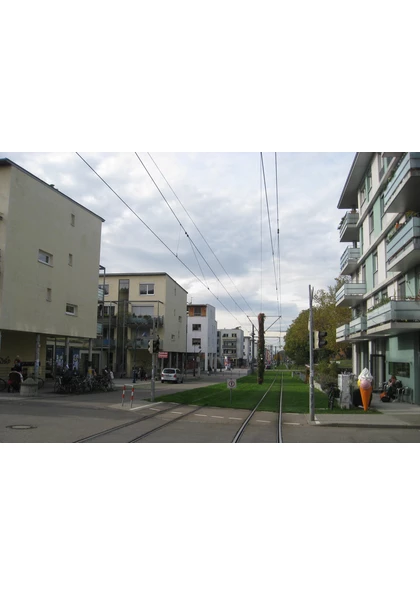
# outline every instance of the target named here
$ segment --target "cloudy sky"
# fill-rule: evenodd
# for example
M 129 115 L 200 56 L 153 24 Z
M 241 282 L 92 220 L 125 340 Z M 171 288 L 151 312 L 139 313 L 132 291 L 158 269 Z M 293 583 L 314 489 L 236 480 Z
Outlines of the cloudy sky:
M 275 153 L 262 153 L 267 191 L 266 197 L 260 152 L 165 153 L 125 152 L 121 153 L 1 152 L 0 157 L 7 157 L 104 218 L 102 233 L 101 264 L 110 272 L 166 272 L 188 291 L 189 302 L 214 304 L 219 328 L 242 327 L 248 334 L 260 311 L 267 315 L 266 327 L 272 325 L 269 342 L 278 345 L 278 337 L 308 304 L 308 286 L 321 289 L 333 284 L 339 273 L 339 259 L 346 246 L 340 243 L 337 227 L 343 213 L 337 209 L 337 203 L 355 153 L 326 152 L 318 153 L 277 153 L 277 193 L 275 171 Z M 126 204 L 121 201 L 86 164 L 81 157 L 107 182 Z

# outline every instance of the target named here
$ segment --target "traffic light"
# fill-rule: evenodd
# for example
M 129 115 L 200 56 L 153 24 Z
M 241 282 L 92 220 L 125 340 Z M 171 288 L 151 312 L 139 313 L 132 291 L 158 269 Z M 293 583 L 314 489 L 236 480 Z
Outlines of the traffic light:
M 157 339 L 153 341 L 153 352 L 155 353 L 159 353 L 160 347 L 160 340 L 158 336 Z
M 325 340 L 326 335 L 327 337 L 327 332 L 325 331 L 315 331 L 314 334 L 314 349 L 319 349 L 324 348 L 327 344 L 327 340 Z
M 154 347 L 154 342 L 153 340 L 149 340 L 148 343 L 148 350 L 150 354 L 153 354 L 154 350 L 153 351 Z

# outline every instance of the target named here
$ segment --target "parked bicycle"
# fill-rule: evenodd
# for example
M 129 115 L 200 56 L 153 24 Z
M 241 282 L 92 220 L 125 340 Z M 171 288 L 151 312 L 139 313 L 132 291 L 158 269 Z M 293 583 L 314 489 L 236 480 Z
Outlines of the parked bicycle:
M 327 385 L 329 385 L 328 396 L 328 407 L 330 410 L 334 409 L 335 403 L 335 399 L 340 397 L 340 391 L 337 384 L 333 383 L 331 383 Z

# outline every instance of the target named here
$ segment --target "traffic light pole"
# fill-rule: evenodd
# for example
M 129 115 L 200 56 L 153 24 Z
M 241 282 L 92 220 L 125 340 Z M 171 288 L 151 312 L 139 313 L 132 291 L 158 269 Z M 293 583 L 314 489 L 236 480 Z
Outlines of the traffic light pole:
M 313 328 L 313 311 L 312 307 L 313 295 L 313 289 L 309 284 L 309 343 L 310 363 L 309 386 L 309 403 L 310 421 L 315 421 L 314 390 L 314 361 Z

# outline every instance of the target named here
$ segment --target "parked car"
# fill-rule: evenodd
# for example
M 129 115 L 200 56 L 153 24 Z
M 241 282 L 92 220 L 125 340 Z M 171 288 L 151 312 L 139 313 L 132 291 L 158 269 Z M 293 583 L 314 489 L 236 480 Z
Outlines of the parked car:
M 162 370 L 161 375 L 161 383 L 164 383 L 165 381 L 170 382 L 179 383 L 183 383 L 183 376 L 181 370 L 177 368 L 166 368 Z

